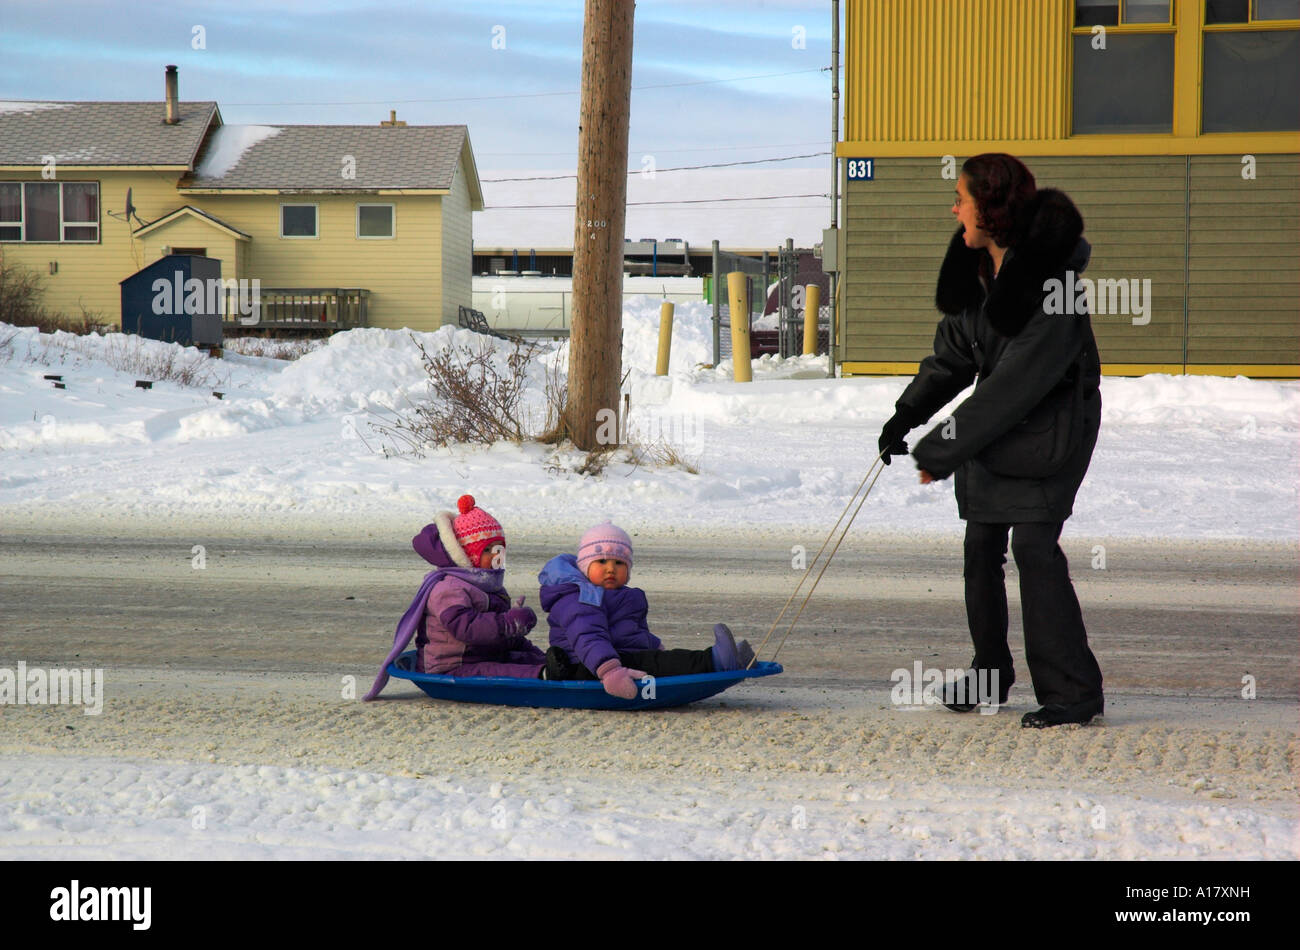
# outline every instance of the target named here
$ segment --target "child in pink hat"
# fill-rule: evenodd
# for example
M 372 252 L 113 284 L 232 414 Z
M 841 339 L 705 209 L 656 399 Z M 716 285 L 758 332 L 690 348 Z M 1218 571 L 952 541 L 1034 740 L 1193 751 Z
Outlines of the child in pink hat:
M 413 549 L 438 569 L 426 576 L 418 594 L 398 626 L 394 646 L 366 700 L 374 699 L 387 681 L 387 666 L 398 658 L 414 635 L 417 644 L 416 671 L 456 676 L 498 676 L 539 678 L 544 668 L 545 654 L 526 637 L 538 620 L 532 608 L 525 607 L 523 595 L 513 604 L 503 584 L 505 539 L 501 525 L 468 494 L 458 499 L 459 516 L 443 511 L 412 540 Z
M 637 680 L 649 675 L 668 676 L 747 668 L 755 654 L 746 640 L 736 641 L 724 623 L 714 626 L 715 645 L 708 650 L 664 649 L 661 641 L 647 627 L 648 602 L 643 590 L 627 586 L 633 561 L 632 545 L 627 532 L 607 521 L 588 530 L 580 540 L 577 555 L 563 554 L 551 559 L 539 574 L 542 607 L 548 611 L 551 649 L 547 651 L 544 679 L 599 679 L 609 694 L 633 700 L 638 694 Z

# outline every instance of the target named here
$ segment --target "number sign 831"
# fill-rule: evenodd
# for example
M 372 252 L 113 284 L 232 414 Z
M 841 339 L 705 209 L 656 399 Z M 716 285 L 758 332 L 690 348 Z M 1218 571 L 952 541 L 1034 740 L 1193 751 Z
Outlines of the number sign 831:
M 874 159 L 850 159 L 847 163 L 847 177 L 849 181 L 860 180 L 865 180 L 869 181 L 874 179 Z

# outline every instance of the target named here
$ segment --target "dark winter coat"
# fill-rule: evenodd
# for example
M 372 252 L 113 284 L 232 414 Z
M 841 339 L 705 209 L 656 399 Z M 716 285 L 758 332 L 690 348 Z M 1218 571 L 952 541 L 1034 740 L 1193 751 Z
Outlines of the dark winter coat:
M 1071 515 L 1076 494 L 1089 465 L 1101 421 L 1100 362 L 1086 306 L 1067 313 L 1046 313 L 1044 282 L 1053 277 L 1064 282 L 1068 270 L 1078 277 L 1087 265 L 1091 246 L 1082 237 L 1083 221 L 1072 200 L 1056 189 L 1041 189 L 1024 213 L 996 278 L 992 278 L 989 252 L 967 248 L 959 227 L 940 268 L 935 305 L 945 315 L 937 327 L 933 355 L 927 357 L 895 406 L 913 426 L 920 425 L 974 381 L 976 390 L 943 422 L 918 442 L 911 452 L 919 467 L 942 479 L 955 471 L 958 509 L 962 519 L 988 523 L 1061 522 Z M 1074 286 L 1063 285 L 1064 293 L 1075 296 Z
M 648 601 L 642 589 L 627 587 L 607 590 L 590 583 L 577 565 L 575 555 L 558 555 L 547 563 L 539 574 L 541 606 L 547 611 L 550 630 L 549 643 L 565 651 L 568 656 L 594 673 L 602 664 L 624 652 L 662 649 L 662 641 L 649 630 L 647 623 Z

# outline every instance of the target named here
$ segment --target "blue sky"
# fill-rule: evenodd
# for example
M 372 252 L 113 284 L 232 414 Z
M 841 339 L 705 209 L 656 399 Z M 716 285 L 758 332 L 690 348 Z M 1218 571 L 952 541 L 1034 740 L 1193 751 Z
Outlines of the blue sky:
M 411 124 L 468 124 L 480 168 L 571 168 L 576 150 L 583 0 L 490 2 L 364 3 L 345 0 L 265 0 L 261 2 L 129 2 L 0 0 L 0 98 L 63 100 L 162 100 L 164 65 L 179 65 L 181 98 L 217 100 L 226 123 L 371 124 L 385 118 L 392 107 Z M 659 167 L 752 159 L 829 150 L 830 127 L 830 3 L 825 0 L 642 0 L 636 10 L 630 152 L 635 167 L 650 153 Z M 808 167 L 828 165 L 829 157 L 754 167 Z

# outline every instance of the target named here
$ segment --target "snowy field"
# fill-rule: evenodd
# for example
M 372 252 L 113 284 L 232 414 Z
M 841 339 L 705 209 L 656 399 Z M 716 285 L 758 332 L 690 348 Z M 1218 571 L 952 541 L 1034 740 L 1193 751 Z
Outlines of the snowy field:
M 119 531 L 154 525 L 219 524 L 231 533 L 306 535 L 417 527 L 468 489 L 512 531 L 582 529 L 603 516 L 653 536 L 716 533 L 760 534 L 791 525 L 831 526 L 875 456 L 878 433 L 906 379 L 825 379 L 825 358 L 756 360 L 753 384 L 733 384 L 730 363 L 706 370 L 711 339 L 707 304 L 678 307 L 670 376 L 653 376 L 659 307 L 653 298 L 637 298 L 625 309 L 623 364 L 631 397 L 631 426 L 643 441 L 670 444 L 696 472 L 613 463 L 599 479 L 574 473 L 582 454 L 533 444 L 430 450 L 424 458 L 386 458 L 373 425 L 424 396 L 428 385 L 412 335 L 428 348 L 495 345 L 502 357 L 509 345 L 451 327 L 432 333 L 363 329 L 342 333 L 295 362 L 237 355 L 214 361 L 177 347 L 119 336 L 81 338 L 0 327 L 0 516 L 9 527 L 43 531 L 92 526 Z M 1084 536 L 1293 540 L 1300 536 L 1297 464 L 1300 460 L 1300 383 L 1150 375 L 1103 380 L 1103 430 L 1068 532 Z M 906 460 L 884 473 L 854 530 L 955 536 L 961 530 L 950 483 L 921 487 Z M 542 355 L 532 367 L 528 400 L 534 415 L 543 416 L 546 366 L 566 357 L 562 349 Z M 152 366 L 169 361 L 195 385 L 159 382 L 148 390 L 134 387 Z M 57 390 L 43 375 L 61 373 L 67 389 Z
M 137 691 L 108 705 L 98 734 L 72 709 L 0 710 L 0 856 L 7 858 L 639 857 L 946 858 L 1297 858 L 1294 704 L 1259 704 L 1246 723 L 1238 705 L 1127 698 L 1122 727 L 1022 732 L 1015 709 L 989 720 L 891 708 L 885 691 L 749 684 L 689 711 L 631 717 L 403 701 L 339 705 L 301 676 L 214 675 L 181 689 L 167 670 L 140 669 Z M 388 457 L 373 426 L 424 396 L 427 381 L 411 333 L 373 329 L 344 332 L 293 362 L 231 353 L 219 361 L 137 338 L 49 336 L 0 324 L 0 520 L 6 535 L 83 535 L 90 541 L 217 530 L 224 536 L 300 540 L 409 535 L 468 490 L 516 537 L 573 535 L 605 516 L 654 542 L 719 538 L 741 546 L 801 530 L 818 544 L 860 481 L 905 379 L 825 379 L 825 359 L 756 360 L 752 385 L 733 384 L 729 363 L 711 370 L 707 305 L 678 306 L 671 375 L 653 377 L 659 303 L 646 297 L 624 311 L 625 359 L 634 430 L 646 441 L 670 444 L 693 469 L 612 463 L 598 479 L 575 473 L 583 453 L 533 443 L 428 450 L 423 457 Z M 1084 537 L 1294 543 L 1299 537 L 1300 383 L 1154 376 L 1104 380 L 1102 436 L 1066 534 Z M 852 530 L 860 539 L 887 535 L 960 536 L 951 482 L 922 487 L 905 458 L 885 471 Z M 455 328 L 413 335 L 427 348 L 507 346 Z M 565 359 L 563 347 L 544 353 L 530 371 L 529 408 L 542 415 L 547 368 Z M 386 737 L 440 735 L 445 741 L 390 757 L 379 754 Z M 969 781 L 963 762 L 999 763 L 986 783 Z M 186 381 L 136 388 L 165 364 Z M 0 641 L 0 667 L 16 661 Z

